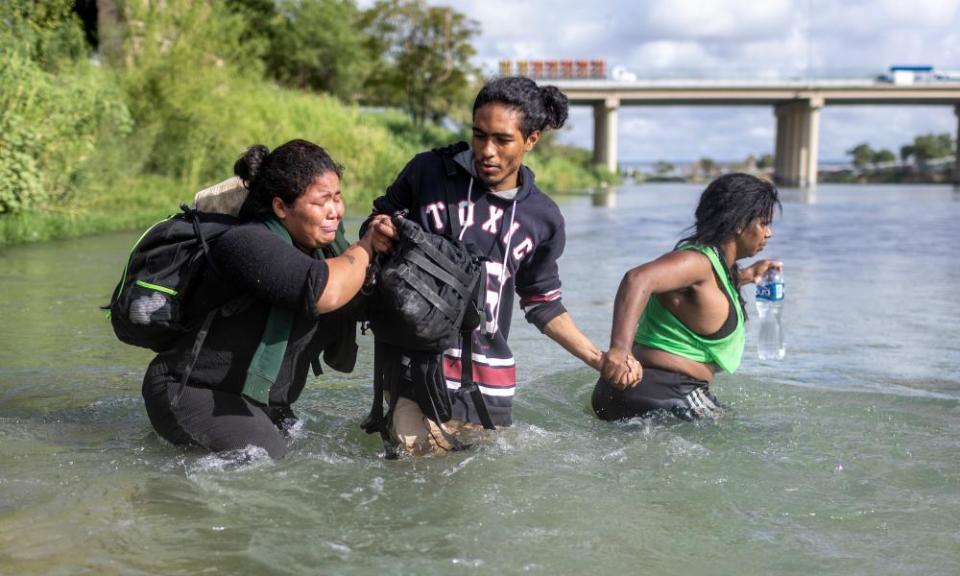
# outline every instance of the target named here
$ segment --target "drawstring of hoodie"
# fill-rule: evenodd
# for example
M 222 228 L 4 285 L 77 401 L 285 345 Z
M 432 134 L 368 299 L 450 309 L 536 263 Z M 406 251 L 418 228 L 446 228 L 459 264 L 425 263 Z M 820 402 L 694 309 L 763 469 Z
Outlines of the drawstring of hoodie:
M 472 175 L 468 187 L 468 201 L 467 212 L 464 217 L 464 224 L 466 221 L 472 211 L 472 190 L 474 179 Z M 461 230 L 459 235 L 458 240 L 462 242 L 463 236 L 467 226 L 461 226 Z
M 494 332 L 498 330 L 499 326 L 499 313 L 502 300 L 502 295 L 503 287 L 507 280 L 508 267 L 511 251 L 510 251 L 513 232 L 514 220 L 517 201 L 515 196 L 511 208 L 511 217 L 505 241 L 506 245 L 502 272 L 501 281 L 498 292 L 497 309 L 497 314 L 495 320 Z
M 517 195 L 514 196 L 511 207 L 511 216 L 508 227 L 505 240 L 506 246 L 502 266 L 500 286 L 498 290 L 497 309 L 494 318 L 494 330 L 491 332 L 496 332 L 499 327 L 499 314 L 502 297 L 503 288 L 507 280 L 508 266 L 511 253 L 511 247 L 512 237 L 514 230 L 515 217 L 517 202 Z M 468 187 L 468 197 L 467 218 L 471 214 L 473 209 L 472 196 L 472 190 L 474 179 L 472 175 Z M 458 239 L 461 242 L 467 226 L 462 226 Z

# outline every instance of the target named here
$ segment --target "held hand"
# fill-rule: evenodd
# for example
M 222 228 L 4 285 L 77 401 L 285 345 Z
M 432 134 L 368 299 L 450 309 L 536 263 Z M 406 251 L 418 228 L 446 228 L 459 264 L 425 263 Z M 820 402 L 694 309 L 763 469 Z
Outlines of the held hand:
M 755 283 L 761 279 L 768 269 L 773 268 L 782 270 L 783 266 L 782 261 L 776 260 L 764 259 L 756 262 L 741 271 L 740 276 L 741 283 Z
M 642 367 L 638 360 L 631 354 L 627 358 L 627 364 L 628 370 L 614 385 L 622 390 L 635 387 L 640 383 L 643 373 Z
M 618 389 L 623 389 L 635 386 L 640 380 L 642 376 L 642 368 L 639 362 L 629 351 L 616 349 L 612 349 L 604 354 L 601 369 L 601 376 Z
M 393 247 L 393 240 L 397 238 L 397 232 L 389 216 L 384 214 L 380 214 L 373 217 L 367 229 L 367 234 L 370 238 L 373 249 L 378 253 L 387 253 L 391 251 Z

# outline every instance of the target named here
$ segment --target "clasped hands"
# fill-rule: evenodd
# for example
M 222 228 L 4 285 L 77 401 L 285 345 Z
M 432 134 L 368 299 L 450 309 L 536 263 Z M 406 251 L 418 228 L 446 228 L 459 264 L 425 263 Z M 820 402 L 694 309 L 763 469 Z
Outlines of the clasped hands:
M 388 253 L 393 249 L 393 242 L 398 236 L 397 230 L 394 226 L 390 216 L 386 214 L 376 214 L 371 220 L 366 231 L 370 236 L 372 246 L 375 252 L 383 254 Z
M 612 349 L 602 354 L 600 369 L 601 376 L 616 388 L 624 389 L 636 386 L 642 378 L 643 370 L 639 362 L 629 350 Z

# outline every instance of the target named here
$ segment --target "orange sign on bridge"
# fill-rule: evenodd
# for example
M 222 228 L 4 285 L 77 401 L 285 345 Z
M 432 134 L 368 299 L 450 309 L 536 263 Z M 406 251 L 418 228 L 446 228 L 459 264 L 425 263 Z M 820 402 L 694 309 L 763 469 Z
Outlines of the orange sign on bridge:
M 570 59 L 556 60 L 520 60 L 514 61 L 507 59 L 500 61 L 500 76 L 518 75 L 535 79 L 606 79 L 606 61 L 601 59 L 589 60 L 574 60 Z

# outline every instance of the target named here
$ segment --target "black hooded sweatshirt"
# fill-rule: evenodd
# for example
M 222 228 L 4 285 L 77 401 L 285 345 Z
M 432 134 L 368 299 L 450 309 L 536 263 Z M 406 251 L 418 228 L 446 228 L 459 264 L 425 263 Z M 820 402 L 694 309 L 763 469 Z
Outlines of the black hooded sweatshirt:
M 512 315 L 514 291 L 518 295 L 527 319 L 541 330 L 551 320 L 565 311 L 561 301 L 561 286 L 557 261 L 565 246 L 564 220 L 558 206 L 534 185 L 534 173 L 525 166 L 520 166 L 519 187 L 513 198 L 490 191 L 474 173 L 471 153 L 465 142 L 419 154 L 410 161 L 385 193 L 373 202 L 373 214 L 393 214 L 403 209 L 426 230 L 451 237 L 459 229 L 461 240 L 476 252 L 488 258 L 485 315 L 484 321 L 472 336 L 473 380 L 479 385 L 494 423 L 499 426 L 512 424 L 512 405 L 517 379 L 515 362 L 507 342 Z M 458 390 L 461 381 L 460 346 L 443 352 L 443 370 L 448 390 Z M 453 419 L 480 422 L 469 396 L 453 395 Z M 451 216 L 457 218 L 458 226 L 451 226 Z

